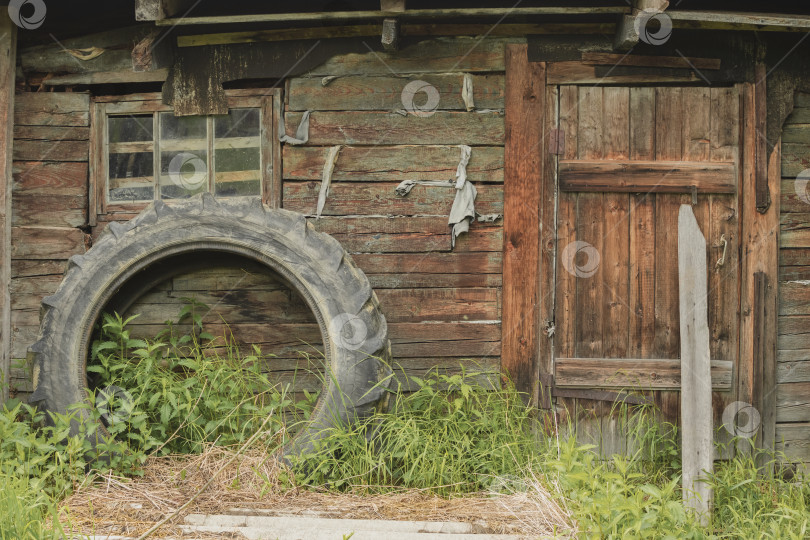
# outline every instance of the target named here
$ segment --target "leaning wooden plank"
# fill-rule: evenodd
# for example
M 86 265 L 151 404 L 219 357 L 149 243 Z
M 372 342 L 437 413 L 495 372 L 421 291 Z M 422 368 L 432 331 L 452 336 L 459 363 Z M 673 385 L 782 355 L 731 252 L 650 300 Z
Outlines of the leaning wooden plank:
M 65 126 L 89 126 L 89 94 L 79 93 L 64 93 L 50 92 L 48 93 L 21 93 L 16 96 L 14 107 L 14 125 Z
M 390 112 L 350 112 L 320 111 L 312 114 L 309 123 L 309 136 L 308 145 L 359 145 L 434 144 L 498 145 L 503 143 L 504 133 L 504 119 L 496 112 L 479 113 L 453 112 L 438 111 L 427 116 L 418 116 L 410 113 L 402 114 Z M 293 112 L 285 114 L 285 122 L 288 132 L 292 132 L 300 122 L 302 113 Z
M 708 523 L 712 497 L 712 488 L 705 480 L 713 471 L 712 393 L 707 306 L 707 278 L 706 243 L 690 205 L 681 205 L 678 221 L 678 260 L 681 355 L 681 393 L 683 492 L 683 499 L 686 505 L 694 511 L 704 525 Z
M 455 195 L 455 190 L 451 188 L 417 186 L 405 197 L 398 196 L 395 191 L 396 183 L 356 183 L 342 182 L 332 184 L 322 214 L 327 216 L 348 215 L 418 215 L 449 216 Z M 309 215 L 315 214 L 320 187 L 320 182 L 285 182 L 283 188 L 283 208 Z M 503 193 L 500 186 L 480 184 L 476 187 L 478 194 L 475 203 L 476 211 L 483 214 L 496 213 L 503 214 Z
M 564 160 L 560 162 L 560 187 L 564 191 L 691 193 L 693 185 L 699 193 L 734 193 L 736 189 L 736 175 L 734 163 L 650 161 Z
M 67 259 L 72 255 L 86 252 L 86 242 L 87 236 L 80 229 L 56 227 L 26 227 L 12 227 L 11 257 L 15 259 Z
M 504 297 L 502 371 L 510 376 L 518 391 L 525 393 L 532 403 L 538 403 L 537 373 L 538 368 L 539 298 L 547 292 L 539 290 L 540 254 L 539 250 L 540 210 L 542 200 L 543 162 L 538 148 L 542 148 L 546 92 L 545 78 L 546 74 L 545 63 L 528 63 L 527 45 L 508 45 L 506 51 L 506 108 L 507 122 L 505 147 L 504 196 L 504 246 L 503 291 Z
M 342 111 L 379 110 L 386 111 L 413 108 L 414 104 L 409 101 L 411 96 L 436 98 L 436 110 L 467 110 L 462 94 L 465 73 L 434 75 L 422 74 L 409 77 L 373 76 L 355 76 L 341 77 L 324 84 L 320 78 L 295 78 L 290 81 L 289 96 L 289 110 L 293 111 L 318 110 Z M 504 105 L 504 79 L 502 74 L 472 75 L 472 87 L 475 107 L 479 109 L 502 109 Z M 408 92 L 411 87 L 415 92 Z
M 650 389 L 681 389 L 681 364 L 679 360 L 661 359 L 555 358 L 555 385 L 567 388 L 603 388 Z M 731 388 L 732 376 L 732 362 L 724 360 L 713 360 L 711 364 L 711 375 L 712 387 L 717 390 L 727 390 Z
M 411 179 L 454 181 L 460 157 L 460 150 L 457 146 L 439 145 L 415 145 L 368 147 L 347 146 L 341 149 L 332 177 L 332 181 L 399 181 Z M 295 146 L 285 145 L 283 152 L 283 179 L 300 180 L 321 180 L 324 162 L 328 152 L 328 148 Z M 472 182 L 503 182 L 503 146 L 485 146 L 472 149 L 467 169 L 467 179 Z
M 12 184 L 13 123 L 12 118 L 15 107 L 15 75 L 17 40 L 17 27 L 9 18 L 3 15 L 0 19 L 0 105 L 0 126 L 4 126 L 0 139 L 0 402 L 4 402 L 8 395 L 7 381 L 11 362 L 11 308 L 8 290 L 12 255 Z

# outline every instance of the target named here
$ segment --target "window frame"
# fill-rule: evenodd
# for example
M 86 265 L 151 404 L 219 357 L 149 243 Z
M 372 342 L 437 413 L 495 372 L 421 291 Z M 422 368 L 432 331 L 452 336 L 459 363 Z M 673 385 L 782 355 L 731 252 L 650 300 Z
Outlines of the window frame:
M 116 96 L 98 96 L 93 98 L 91 105 L 90 131 L 89 212 L 89 225 L 94 226 L 100 221 L 112 221 L 115 214 L 136 215 L 154 201 L 124 202 L 108 200 L 108 187 L 109 147 L 107 129 L 107 117 L 113 115 L 138 114 L 154 114 L 173 111 L 173 107 L 163 104 L 161 92 Z M 225 91 L 229 109 L 238 108 L 258 108 L 260 112 L 260 146 L 261 200 L 269 206 L 277 209 L 281 204 L 281 145 L 276 134 L 281 112 L 281 89 L 260 89 L 233 89 Z M 212 147 L 214 138 L 212 132 L 208 145 Z M 167 204 L 184 199 L 166 199 Z M 160 189 L 159 178 L 156 178 L 156 190 Z M 213 180 L 213 174 L 209 180 L 209 193 Z M 212 121 L 210 115 L 206 121 Z

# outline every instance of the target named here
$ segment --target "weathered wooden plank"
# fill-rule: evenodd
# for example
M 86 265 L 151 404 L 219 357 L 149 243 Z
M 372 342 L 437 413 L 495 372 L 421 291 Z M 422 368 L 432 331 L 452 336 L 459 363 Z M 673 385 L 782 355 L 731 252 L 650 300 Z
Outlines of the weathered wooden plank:
M 393 183 L 341 182 L 332 184 L 323 211 L 324 216 L 349 215 L 421 215 L 448 216 L 455 197 L 455 190 L 451 188 L 417 186 L 405 197 L 398 196 L 395 191 L 397 184 Z M 284 182 L 283 208 L 311 215 L 315 213 L 320 187 L 320 182 Z M 501 187 L 497 185 L 478 184 L 476 188 L 478 193 L 475 203 L 476 211 L 483 214 L 490 213 L 503 214 L 503 192 Z
M 452 146 L 410 145 L 405 146 L 355 147 L 349 146 L 341 149 L 332 177 L 332 181 L 400 181 L 410 179 L 445 181 L 454 180 L 460 156 L 460 148 Z M 286 145 L 283 152 L 284 178 L 292 180 L 320 180 L 328 149 Z M 503 147 L 477 147 L 472 150 L 467 168 L 467 179 L 472 182 L 503 182 Z
M 43 80 L 42 84 L 46 86 L 100 85 L 109 84 L 128 84 L 158 82 L 163 82 L 167 79 L 169 72 L 168 67 L 147 71 L 135 71 L 128 69 L 77 74 L 61 75 L 54 76 Z
M 60 141 L 85 141 L 89 140 L 90 128 L 86 127 L 42 126 L 30 126 L 20 125 L 14 127 L 14 140 L 37 140 Z
M 704 524 L 708 522 L 708 514 L 712 499 L 712 488 L 705 480 L 713 471 L 713 452 L 712 395 L 707 302 L 708 293 L 707 282 L 706 242 L 690 205 L 681 205 L 678 222 L 678 261 L 681 370 L 681 404 L 683 459 L 683 499 L 687 506 L 697 513 L 699 518 Z
M 786 213 L 781 215 L 780 219 L 781 231 L 779 238 L 780 242 L 780 248 L 805 248 L 810 247 L 810 214 L 806 213 Z M 810 210 L 810 204 L 807 209 Z
M 449 227 L 447 218 L 439 216 L 386 217 L 381 216 L 324 216 L 320 218 L 312 218 L 308 220 L 317 231 L 332 235 L 339 234 L 356 234 L 360 235 L 375 234 L 410 233 L 424 233 L 441 234 L 448 233 Z
M 89 94 L 81 93 L 66 93 L 48 92 L 46 93 L 22 93 L 15 96 L 14 109 L 14 124 L 22 126 L 89 126 Z
M 411 81 L 420 81 L 434 88 L 438 93 L 437 110 L 467 110 L 461 95 L 464 77 L 464 73 L 435 75 L 430 74 L 408 77 L 376 76 L 352 76 L 342 77 L 329 81 L 325 86 L 320 78 L 295 78 L 290 81 L 288 100 L 289 111 L 322 110 L 339 111 L 382 110 L 387 111 L 412 108 L 412 103 L 403 103 L 403 90 Z M 502 109 L 504 105 L 504 76 L 499 74 L 472 75 L 474 105 L 479 109 Z
M 777 424 L 776 429 L 776 451 L 784 453 L 787 460 L 793 462 L 810 461 L 810 423 L 796 423 L 794 424 Z
M 778 351 L 776 374 L 776 379 L 777 385 L 783 383 L 810 382 L 810 355 L 807 354 L 807 349 L 803 351 L 806 359 L 798 361 L 786 362 L 781 361 L 781 357 L 782 351 Z
M 87 196 L 77 195 L 72 196 L 35 194 L 15 194 L 12 203 L 12 225 L 16 227 L 23 226 L 72 227 L 79 227 L 87 224 Z
M 810 360 L 810 349 L 803 350 L 777 350 L 777 362 L 804 362 Z
M 339 144 L 354 145 L 433 144 L 503 145 L 504 135 L 504 118 L 496 113 L 470 113 L 438 111 L 428 116 L 404 115 L 388 112 L 345 112 L 319 111 L 310 115 L 308 145 L 335 145 Z M 302 113 L 291 112 L 285 114 L 285 125 L 289 131 L 300 124 Z
M 771 204 L 768 175 L 768 165 L 770 150 L 770 145 L 766 139 L 767 127 L 767 93 L 766 88 L 767 70 L 764 62 L 757 62 L 754 67 L 754 96 L 756 131 L 756 179 L 755 186 L 756 208 L 758 212 L 765 213 Z M 776 160 L 774 164 L 779 164 L 781 160 Z M 777 180 L 780 175 L 776 174 Z
M 11 295 L 13 309 L 17 310 L 24 309 L 39 309 L 41 303 L 41 299 L 45 296 L 52 295 L 57 289 L 63 278 L 61 275 L 48 275 L 44 276 L 24 277 L 12 278 L 9 287 L 9 291 Z
M 431 72 L 435 73 L 448 72 L 501 72 L 505 71 L 504 56 L 504 47 L 511 40 L 470 38 L 463 38 L 427 40 L 395 52 L 372 52 L 360 54 L 347 54 L 334 57 L 312 70 L 310 74 L 314 76 L 347 75 L 383 75 Z
M 11 277 L 21 277 L 64 274 L 66 267 L 66 261 L 62 260 L 11 260 Z
M 400 254 L 356 254 L 351 257 L 366 274 L 384 274 L 405 275 L 413 273 L 418 274 L 438 274 L 442 275 L 475 273 L 483 275 L 490 274 L 500 275 L 502 271 L 502 253 L 473 253 L 456 252 L 452 253 Z
M 556 228 L 557 236 L 557 255 L 555 309 L 555 357 L 570 357 L 576 354 L 575 343 L 576 337 L 576 275 L 569 271 L 562 256 L 566 249 L 571 250 L 568 246 L 575 246 L 576 239 L 576 193 L 560 193 Z M 577 153 L 578 100 L 578 88 L 574 86 L 561 86 L 560 91 L 559 127 L 564 133 L 564 158 L 575 158 Z M 575 410 L 575 402 L 569 402 L 570 410 Z
M 810 382 L 799 382 L 781 383 L 776 385 L 776 397 L 775 402 L 777 423 L 790 422 L 805 422 L 810 421 Z
M 15 88 L 17 37 L 17 27 L 9 17 L 0 17 L 0 104 L 0 126 L 4 126 L 4 131 L 0 132 L 0 189 L 0 402 L 4 402 L 9 396 L 8 388 L 6 383 L 11 365 L 11 307 L 8 289 L 10 280 L 12 223 L 12 192 L 13 116 L 16 103 Z
M 400 274 L 366 274 L 373 288 L 445 288 L 468 287 L 501 287 L 503 277 L 499 274 L 479 274 L 475 273 L 435 274 L 431 273 L 427 274 L 409 272 Z
M 80 229 L 56 227 L 26 227 L 12 227 L 11 254 L 12 258 L 19 259 L 68 259 L 71 255 L 85 252 L 87 236 Z
M 612 67 L 603 70 L 603 66 L 591 65 L 578 61 L 549 62 L 547 80 L 548 84 L 598 85 L 603 84 L 647 84 L 681 82 L 692 82 L 700 80 L 692 70 L 664 68 L 653 69 L 649 68 L 629 67 L 620 69 Z
M 542 147 L 546 92 L 544 63 L 528 63 L 527 45 L 509 45 L 506 49 L 506 124 L 504 187 L 504 237 L 503 290 L 504 298 L 501 370 L 511 377 L 518 391 L 526 394 L 531 403 L 538 403 L 537 385 L 539 321 L 538 301 L 544 292 L 539 290 L 540 255 L 539 251 L 540 207 L 542 198 L 543 162 L 537 149 Z
M 810 148 L 807 144 L 801 143 L 784 143 L 782 150 L 782 166 L 781 171 L 782 177 L 794 179 L 803 171 L 810 168 Z
M 643 390 L 648 389 L 660 389 L 675 390 L 681 388 L 681 363 L 679 359 L 581 358 L 555 358 L 555 385 L 568 388 L 619 388 Z M 712 387 L 718 390 L 726 390 L 731 388 L 732 378 L 732 362 L 724 360 L 711 360 L 711 373 Z
M 24 162 L 18 161 L 13 163 L 13 175 L 14 181 L 13 190 L 15 195 L 41 195 L 86 196 L 88 181 L 88 167 L 87 163 L 71 162 Z
M 25 161 L 56 161 L 60 162 L 81 161 L 86 162 L 88 159 L 88 151 L 89 149 L 87 141 L 80 141 L 64 140 L 60 141 L 34 140 L 15 140 L 14 145 L 14 159 Z
M 804 181 L 789 179 L 780 181 L 780 204 L 782 214 L 789 213 L 807 213 L 810 209 L 810 191 Z M 810 179 L 809 175 L 806 179 Z
M 716 58 L 704 58 L 673 56 L 669 56 L 603 53 L 586 51 L 582 53 L 582 62 L 586 64 L 619 65 L 653 67 L 660 67 L 698 69 L 708 69 L 713 70 L 720 69 L 721 60 Z
M 689 162 L 685 161 L 641 161 L 561 160 L 560 165 L 560 189 L 566 191 L 683 193 L 691 193 L 693 186 L 700 193 L 734 193 L 736 189 L 736 175 L 734 163 Z
M 810 315 L 810 282 L 799 281 L 781 282 L 779 288 L 779 300 L 778 304 L 779 310 L 779 315 Z
M 377 289 L 383 312 L 389 322 L 453 321 L 466 320 L 484 320 L 493 321 L 500 320 L 500 291 L 494 288 L 446 289 L 438 288 L 434 289 Z

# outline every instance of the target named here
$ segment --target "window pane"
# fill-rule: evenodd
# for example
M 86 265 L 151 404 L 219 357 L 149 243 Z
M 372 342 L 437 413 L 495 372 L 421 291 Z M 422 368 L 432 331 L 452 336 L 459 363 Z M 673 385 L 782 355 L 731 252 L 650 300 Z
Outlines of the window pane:
M 205 117 L 176 117 L 171 113 L 160 113 L 160 135 L 161 197 L 166 199 L 187 198 L 195 194 L 208 190 L 207 151 L 207 121 Z
M 108 167 L 109 191 L 108 200 L 112 202 L 126 202 L 150 200 L 154 199 L 153 136 L 153 116 L 149 115 L 109 116 L 107 125 L 109 145 Z
M 227 116 L 217 116 L 214 121 L 215 129 L 214 149 L 215 179 L 215 194 L 222 197 L 256 195 L 261 195 L 260 111 L 256 109 L 232 109 Z

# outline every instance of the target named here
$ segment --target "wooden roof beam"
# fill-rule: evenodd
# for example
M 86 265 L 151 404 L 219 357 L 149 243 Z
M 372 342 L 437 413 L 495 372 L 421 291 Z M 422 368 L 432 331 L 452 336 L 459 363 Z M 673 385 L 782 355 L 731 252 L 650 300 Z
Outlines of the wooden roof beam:
M 334 22 L 354 20 L 381 20 L 387 17 L 410 18 L 430 18 L 532 16 L 561 15 L 621 15 L 630 13 L 630 8 L 626 6 L 592 7 L 576 7 L 561 6 L 555 7 L 495 8 L 454 8 L 432 9 L 409 9 L 401 12 L 393 11 L 347 11 L 300 13 L 283 13 L 170 18 L 154 19 L 158 26 L 266 23 L 300 22 L 307 21 Z M 156 2 L 160 0 L 137 0 L 141 2 Z

